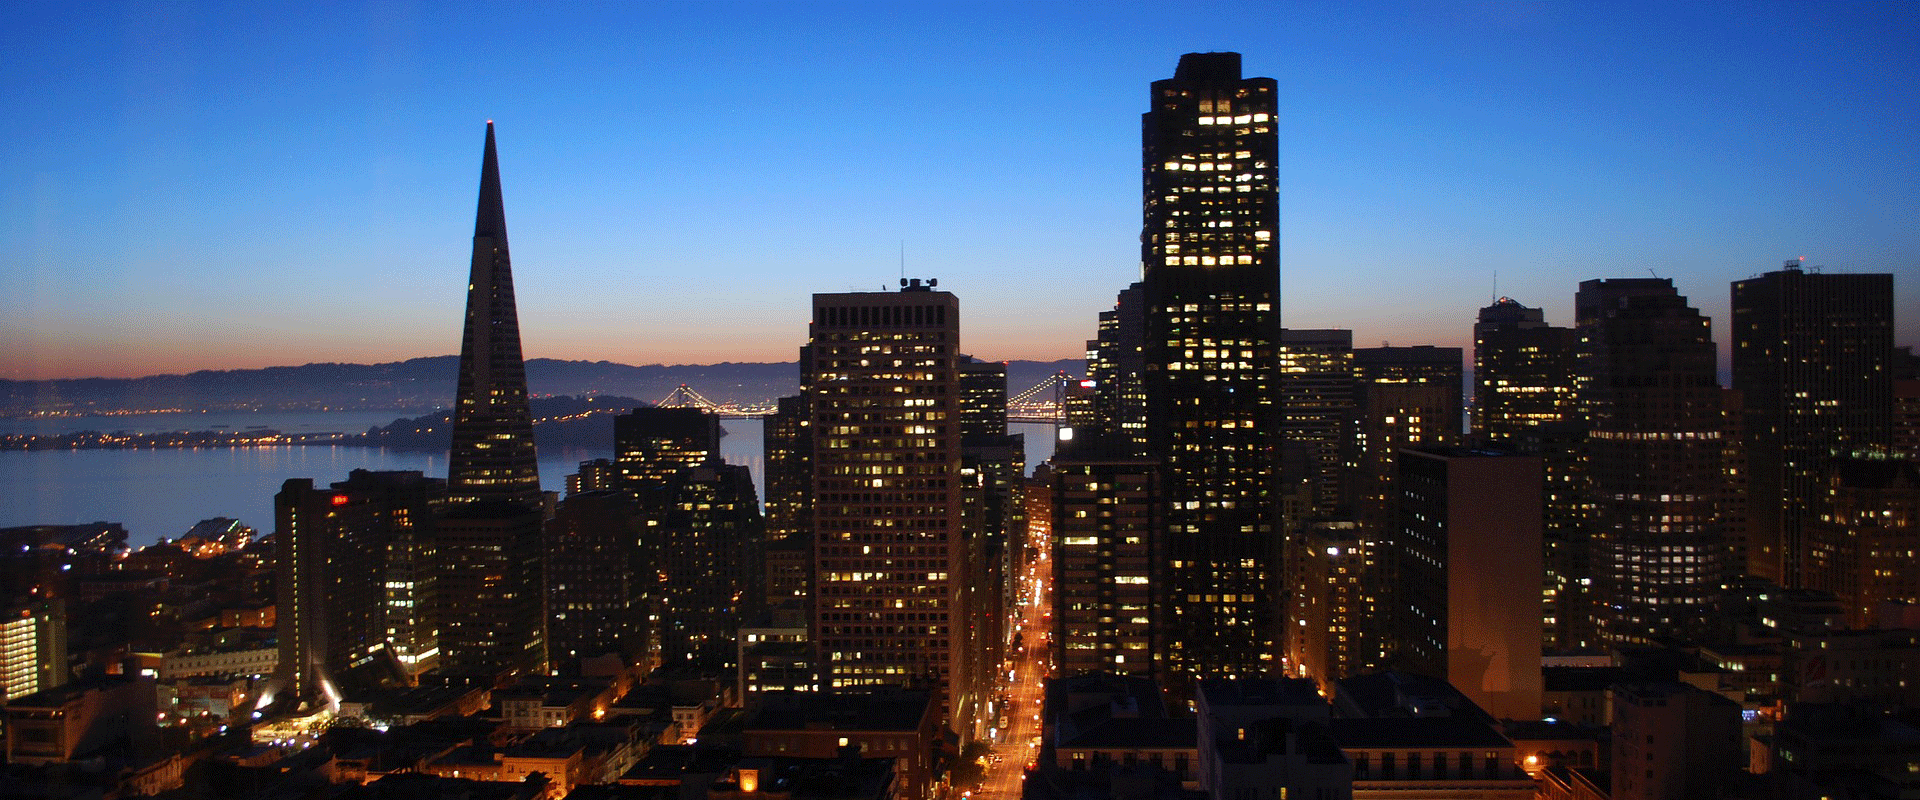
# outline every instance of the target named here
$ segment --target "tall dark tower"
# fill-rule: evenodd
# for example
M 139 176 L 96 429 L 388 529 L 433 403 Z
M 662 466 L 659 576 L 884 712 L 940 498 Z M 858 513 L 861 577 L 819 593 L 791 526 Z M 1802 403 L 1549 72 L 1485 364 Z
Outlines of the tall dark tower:
M 1145 321 L 1146 438 L 1151 452 L 1163 458 L 1164 515 L 1154 575 L 1159 669 L 1202 676 L 1251 675 L 1276 670 L 1283 592 L 1277 468 L 1280 308 L 1275 81 L 1269 78 L 1242 78 L 1238 53 L 1183 54 L 1173 78 L 1152 83 L 1151 110 L 1143 115 L 1143 228 L 1141 236 Z
M 1804 528 L 1821 517 L 1820 497 L 1827 492 L 1828 461 L 1887 450 L 1892 439 L 1893 276 L 1889 274 L 1827 274 L 1803 271 L 1796 259 L 1780 270 L 1732 283 L 1732 384 L 1744 401 L 1751 505 L 1761 571 L 1789 586 L 1802 586 L 1807 552 Z
M 1583 281 L 1576 295 L 1580 402 L 1591 427 L 1585 445 L 1594 504 L 1591 518 L 1594 609 L 1604 644 L 1645 643 L 1661 635 L 1700 636 L 1714 619 L 1726 567 L 1722 524 L 1716 511 L 1724 483 L 1722 464 L 1722 404 L 1709 319 L 1688 304 L 1667 278 L 1631 278 Z
M 488 122 L 475 229 L 449 466 L 449 490 L 453 503 L 499 500 L 535 505 L 541 497 L 524 365 L 520 343 L 493 126 Z
M 513 293 L 493 128 L 489 120 L 478 206 L 459 380 L 449 462 L 449 508 L 436 529 L 436 561 L 442 668 L 450 672 L 497 676 L 547 667 L 543 582 L 541 494 Z

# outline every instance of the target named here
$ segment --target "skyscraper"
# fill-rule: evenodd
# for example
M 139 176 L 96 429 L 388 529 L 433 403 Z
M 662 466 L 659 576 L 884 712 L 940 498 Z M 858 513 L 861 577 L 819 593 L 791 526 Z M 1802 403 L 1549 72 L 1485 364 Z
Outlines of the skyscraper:
M 1590 426 L 1586 444 L 1592 497 L 1593 601 L 1602 639 L 1609 643 L 1646 642 L 1656 635 L 1696 635 L 1710 621 L 1726 575 L 1725 543 L 1715 515 L 1722 488 L 1721 396 L 1716 377 L 1716 358 L 1708 319 L 1686 303 L 1667 278 L 1584 280 L 1576 295 L 1576 326 L 1579 337 L 1579 399 Z
M 430 530 L 445 500 L 445 482 L 414 472 L 373 472 L 355 469 L 346 480 L 318 489 L 312 479 L 289 479 L 275 498 L 280 673 L 298 697 L 319 697 L 324 680 L 339 685 L 349 668 L 387 650 L 409 669 L 427 669 L 437 657 L 434 583 L 425 566 L 434 561 Z
M 488 121 L 473 245 L 449 465 L 449 489 L 453 503 L 501 500 L 531 505 L 540 502 L 540 485 L 516 311 L 493 126 Z
M 488 122 L 477 213 L 449 465 L 450 506 L 436 528 L 437 585 L 441 599 L 442 666 L 449 671 L 499 675 L 547 667 L 542 566 L 542 500 L 512 284 L 494 131 Z
M 1575 331 L 1546 324 L 1542 311 L 1503 297 L 1490 306 L 1480 309 L 1475 327 L 1473 433 L 1487 442 L 1507 446 L 1540 426 L 1567 421 L 1574 417 Z
M 1060 675 L 1090 672 L 1148 675 L 1154 671 L 1151 622 L 1152 588 L 1150 584 L 1151 544 L 1155 532 L 1157 463 L 1153 459 L 1127 454 L 1118 444 L 1121 437 L 1113 434 L 1105 443 L 1095 439 L 1071 442 L 1035 475 L 1051 499 L 1049 528 L 1056 538 L 1052 559 L 1053 654 Z
M 815 587 L 813 633 L 821 657 L 823 689 L 839 691 L 889 685 L 948 684 L 951 703 L 969 692 L 956 646 L 958 576 L 964 570 L 960 468 L 959 306 L 955 296 L 915 282 L 903 291 L 814 295 L 805 390 L 812 417 Z
M 1537 457 L 1453 448 L 1410 448 L 1400 451 L 1398 473 L 1401 498 L 1392 539 L 1397 568 L 1392 640 L 1414 673 L 1445 678 L 1496 718 L 1523 719 L 1537 715 L 1541 707 L 1541 640 L 1536 626 L 1543 600 L 1536 588 L 1542 571 L 1541 463 Z
M 1780 270 L 1731 284 L 1732 384 L 1743 400 L 1752 531 L 1757 546 L 1779 553 L 1779 580 L 1787 586 L 1802 586 L 1806 552 L 1805 527 L 1819 518 L 1828 460 L 1890 448 L 1892 432 L 1893 276 L 1889 274 L 1827 274 L 1802 270 L 1795 260 Z
M 650 591 L 657 591 L 652 553 L 641 545 L 640 515 L 630 494 L 614 490 L 598 490 L 572 494 L 556 508 L 556 515 L 544 523 L 545 588 L 547 601 L 549 653 L 553 669 L 568 673 L 577 669 L 581 660 L 615 652 L 637 662 L 648 656 Z
M 1281 448 L 1288 480 L 1303 482 L 1310 493 L 1312 513 L 1321 517 L 1346 513 L 1349 499 L 1343 491 L 1343 469 L 1353 432 L 1356 384 L 1351 331 L 1342 329 L 1290 329 L 1281 331 L 1279 365 L 1283 380 L 1277 393 L 1284 420 Z
M 1100 312 L 1097 338 L 1087 343 L 1089 377 L 1092 381 L 1094 424 L 1075 427 L 1088 427 L 1092 433 L 1104 432 L 1125 435 L 1129 448 L 1144 454 L 1148 447 L 1145 430 L 1145 400 L 1143 384 L 1144 311 L 1142 284 L 1135 283 L 1119 293 L 1113 310 Z
M 1591 614 L 1585 608 L 1583 578 L 1590 578 L 1585 461 L 1583 457 L 1584 423 L 1576 405 L 1577 339 L 1575 329 L 1548 325 L 1541 310 L 1504 297 L 1479 311 L 1474 330 L 1474 402 L 1472 408 L 1472 431 L 1477 442 L 1543 458 L 1545 493 L 1543 500 L 1545 555 L 1543 641 L 1549 649 L 1584 647 L 1592 642 Z
M 1160 664 L 1169 672 L 1213 676 L 1265 673 L 1276 665 L 1282 597 L 1282 545 L 1278 515 L 1276 453 L 1281 415 L 1277 404 L 1280 309 L 1275 82 L 1269 78 L 1242 78 L 1238 53 L 1194 53 L 1182 55 L 1173 78 L 1152 83 L 1150 110 L 1143 115 L 1143 223 L 1142 234 L 1146 436 L 1151 452 L 1164 459 L 1162 539 L 1154 574 Z
M 1354 517 L 1366 525 L 1367 534 L 1380 535 L 1392 528 L 1397 453 L 1400 448 L 1453 446 L 1461 440 L 1462 382 L 1462 351 L 1458 348 L 1426 346 L 1385 347 L 1352 349 L 1352 433 L 1345 445 L 1344 470 L 1350 487 L 1345 493 Z

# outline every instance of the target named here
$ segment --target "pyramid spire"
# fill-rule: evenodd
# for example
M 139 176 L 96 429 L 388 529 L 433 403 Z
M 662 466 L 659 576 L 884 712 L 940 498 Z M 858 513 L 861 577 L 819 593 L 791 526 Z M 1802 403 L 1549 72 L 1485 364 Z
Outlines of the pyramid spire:
M 523 358 L 520 344 L 493 124 L 488 120 L 471 264 L 449 468 L 449 490 L 455 502 L 501 500 L 527 504 L 539 502 L 540 492 Z

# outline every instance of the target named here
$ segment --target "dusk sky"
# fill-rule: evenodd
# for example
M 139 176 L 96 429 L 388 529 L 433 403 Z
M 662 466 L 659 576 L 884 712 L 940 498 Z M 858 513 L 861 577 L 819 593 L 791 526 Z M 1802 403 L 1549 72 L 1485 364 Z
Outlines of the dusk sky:
M 1182 52 L 1238 50 L 1248 73 L 1279 82 L 1284 325 L 1352 328 L 1356 343 L 1469 345 L 1472 318 L 1498 291 L 1568 326 L 1581 279 L 1666 276 L 1707 315 L 1724 350 L 1729 284 L 1801 256 L 1830 272 L 1894 272 L 1899 344 L 1920 342 L 1920 3 L 813 3 L 1 3 L 0 17 L 0 378 L 123 376 L 334 361 L 372 362 L 457 353 L 485 123 L 495 120 L 525 355 L 642 364 L 791 360 L 806 337 L 811 293 L 882 289 L 908 277 L 935 277 L 961 299 L 963 349 L 984 359 L 1080 357 L 1100 311 L 1139 273 L 1140 123 L 1151 81 L 1170 77 Z

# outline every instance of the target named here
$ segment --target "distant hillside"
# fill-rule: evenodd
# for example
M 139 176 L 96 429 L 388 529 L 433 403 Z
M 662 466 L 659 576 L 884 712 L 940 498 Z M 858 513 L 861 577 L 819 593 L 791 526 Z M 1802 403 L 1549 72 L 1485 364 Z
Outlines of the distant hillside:
M 608 395 L 589 398 L 569 396 L 536 398 L 531 400 L 530 409 L 535 421 L 534 431 L 537 449 L 549 452 L 571 448 L 610 448 L 614 440 L 614 419 L 619 415 L 652 403 L 634 398 Z M 445 452 L 451 447 L 451 410 L 443 410 L 413 418 L 400 419 L 386 426 L 372 428 L 365 433 L 344 438 L 343 443 L 387 448 Z
M 130 379 L 97 378 L 47 381 L 0 380 L 0 416 L 16 416 L 36 412 L 99 412 L 166 409 L 218 410 L 433 409 L 451 405 L 459 363 L 455 355 L 369 365 L 329 363 L 247 370 L 205 371 Z M 714 402 L 751 404 L 797 393 L 799 371 L 796 362 L 634 366 L 615 363 L 534 359 L 527 361 L 530 390 L 536 395 L 620 395 L 657 403 L 683 382 Z M 1062 368 L 1078 376 L 1085 371 L 1081 360 L 1009 362 L 1009 390 L 1017 393 Z

